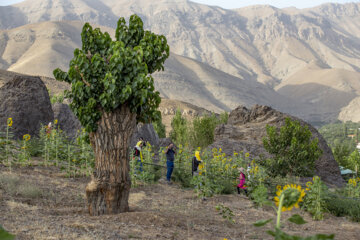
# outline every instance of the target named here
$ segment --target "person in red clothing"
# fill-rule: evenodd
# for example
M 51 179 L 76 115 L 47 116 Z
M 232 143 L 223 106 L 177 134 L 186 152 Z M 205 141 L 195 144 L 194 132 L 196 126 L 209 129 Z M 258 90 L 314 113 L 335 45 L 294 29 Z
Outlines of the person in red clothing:
M 239 180 L 239 184 L 237 186 L 237 190 L 239 195 L 240 193 L 240 189 L 243 189 L 245 193 L 246 197 L 248 194 L 245 184 L 246 180 L 246 177 L 244 167 L 243 169 L 242 167 L 238 169 L 240 172 Z

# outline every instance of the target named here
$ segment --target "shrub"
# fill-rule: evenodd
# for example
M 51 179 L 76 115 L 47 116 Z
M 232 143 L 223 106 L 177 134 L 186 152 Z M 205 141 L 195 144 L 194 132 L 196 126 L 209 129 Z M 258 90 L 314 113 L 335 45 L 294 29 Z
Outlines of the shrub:
M 29 183 L 25 183 L 25 184 L 20 185 L 17 190 L 17 194 L 25 198 L 30 198 L 34 199 L 37 198 L 41 198 L 43 195 L 43 191 L 39 188 L 36 186 Z
M 229 116 L 228 112 L 224 112 L 220 114 L 220 117 L 219 124 L 227 124 Z
M 268 202 L 268 189 L 262 184 L 260 185 L 255 187 L 252 191 L 250 195 L 251 195 L 251 198 L 255 204 L 256 205 L 260 207 L 261 207 L 266 203 Z
M 186 119 L 182 117 L 181 113 L 182 112 L 178 109 L 173 119 L 172 120 L 171 125 L 172 129 L 170 133 L 170 136 L 173 142 L 174 142 L 178 145 L 180 145 L 180 144 L 185 146 L 188 140 L 188 134 L 187 123 Z
M 195 118 L 192 123 L 192 130 L 190 134 L 190 140 L 191 146 L 194 146 L 204 148 L 213 143 L 214 141 L 214 131 L 216 127 L 219 123 L 219 121 L 215 115 L 215 114 L 210 115 L 212 116 L 204 116 L 200 118 L 200 117 Z
M 339 217 L 348 216 L 349 216 L 352 221 L 360 222 L 360 203 L 359 199 L 350 198 L 346 198 L 336 195 L 331 195 L 325 202 L 326 209 L 332 214 Z
M 12 196 L 16 195 L 17 190 L 19 182 L 20 182 L 20 178 L 16 176 L 7 174 L 4 174 L 0 175 L 0 187 L 7 193 Z
M 162 122 L 162 119 L 160 115 L 160 118 L 157 120 L 153 122 L 153 126 L 157 134 L 158 134 L 159 138 L 166 138 L 166 130 L 165 126 Z
M 1 224 L 0 227 L 0 239 L 5 240 L 11 240 L 15 239 L 15 236 L 7 232 L 2 226 Z
M 298 176 L 312 176 L 315 168 L 315 162 L 320 156 L 322 152 L 318 145 L 318 138 L 312 139 L 312 134 L 307 126 L 301 126 L 299 121 L 293 121 L 289 118 L 285 118 L 285 125 L 278 130 L 275 126 L 266 125 L 267 137 L 263 137 L 263 143 L 266 150 L 275 157 L 268 159 L 265 164 L 270 175 L 274 176 L 278 175 L 283 176 L 289 175 Z

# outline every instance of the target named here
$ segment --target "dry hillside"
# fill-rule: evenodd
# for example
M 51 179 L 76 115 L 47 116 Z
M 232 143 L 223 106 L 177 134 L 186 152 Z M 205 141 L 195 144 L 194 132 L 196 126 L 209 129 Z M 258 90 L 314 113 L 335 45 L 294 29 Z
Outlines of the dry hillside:
M 239 77 L 275 84 L 300 69 L 313 59 L 328 65 L 332 68 L 338 68 L 356 71 L 360 68 L 359 56 L 360 52 L 360 27 L 357 23 L 360 19 L 360 3 L 338 4 L 326 4 L 315 8 L 299 10 L 295 9 L 280 9 L 269 6 L 255 6 L 232 10 L 226 10 L 218 7 L 208 6 L 185 0 L 170 1 L 166 0 L 149 1 L 145 0 L 128 1 L 124 0 L 115 1 L 109 0 L 26 0 L 18 4 L 6 7 L 0 7 L 0 28 L 4 29 L 17 27 L 25 24 L 46 21 L 73 20 L 89 21 L 98 24 L 111 27 L 115 27 L 119 16 L 129 17 L 133 12 L 139 14 L 144 20 L 146 27 L 156 32 L 166 35 L 174 53 L 196 59 L 209 64 L 223 71 Z
M 172 98 L 193 103 L 215 111 L 228 110 L 239 104 L 252 105 L 254 101 L 260 104 L 267 102 L 274 107 L 310 121 L 332 121 L 337 119 L 342 108 L 347 108 L 347 119 L 357 119 L 351 112 L 355 112 L 351 105 L 347 106 L 358 95 L 357 91 L 348 91 L 348 83 L 359 81 L 360 60 L 360 3 L 338 4 L 326 4 L 313 8 L 299 10 L 295 8 L 280 9 L 269 6 L 254 6 L 238 9 L 228 10 L 217 7 L 203 5 L 186 0 L 158 0 L 154 1 L 140 0 L 129 1 L 95 0 L 26 0 L 18 4 L 0 8 L 0 29 L 10 29 L 32 23 L 51 21 L 80 20 L 115 28 L 118 16 L 128 17 L 135 12 L 143 18 L 146 28 L 166 36 L 173 52 L 173 62 L 183 63 L 184 71 L 168 74 L 184 80 L 186 84 L 173 93 Z M 69 59 L 74 47 L 78 46 L 80 23 L 61 22 L 42 25 L 42 29 L 32 31 L 28 29 L 16 28 L 7 33 L 0 32 L 0 68 L 23 72 L 31 70 L 31 74 L 51 76 L 51 66 L 55 65 L 66 69 L 66 62 L 62 59 Z M 212 75 L 218 82 L 223 82 L 224 77 L 211 73 L 203 74 L 203 66 L 199 68 L 201 62 L 237 77 L 232 79 L 225 77 L 229 81 L 234 81 L 231 85 L 236 94 L 224 88 L 215 88 L 216 81 L 203 80 L 195 84 L 189 77 L 187 62 L 191 62 L 192 70 L 202 78 Z M 281 90 L 280 92 L 293 99 L 281 97 L 260 85 L 249 85 L 239 80 L 261 82 Z M 319 68 L 315 71 L 306 71 L 313 62 L 317 62 Z M 256 90 L 255 98 L 251 93 L 238 98 L 248 91 L 247 86 Z M 187 96 L 177 96 L 181 90 L 191 90 Z M 192 58 L 199 61 L 195 62 L 181 58 L 175 54 Z M 196 97 L 194 103 L 191 96 L 207 94 L 204 98 Z M 346 79 L 339 77 L 342 73 L 346 73 Z M 162 90 L 158 85 L 159 90 L 165 95 L 169 94 Z M 48 39 L 47 43 L 43 42 L 42 37 Z M 42 64 L 32 65 L 37 60 Z M 327 81 L 329 75 L 331 80 Z
M 165 72 L 155 73 L 155 87 L 160 92 L 162 97 L 191 103 L 216 112 L 229 111 L 240 105 L 251 106 L 255 104 L 264 104 L 269 105 L 282 111 L 300 115 L 300 118 L 304 116 L 306 112 L 303 106 L 298 104 L 290 99 L 279 94 L 271 88 L 259 82 L 238 78 L 234 76 L 218 70 L 208 65 L 189 58 L 183 57 L 172 53 L 170 57 L 165 63 Z M 67 70 L 69 61 L 73 58 L 73 49 L 81 47 L 81 42 L 80 35 L 82 26 L 82 22 L 64 22 L 46 22 L 27 25 L 13 29 L 0 31 L 2 46 L 0 46 L 0 54 L 2 61 L 1 68 L 25 74 L 52 77 L 52 70 L 58 67 Z M 114 30 L 106 27 L 102 27 L 103 30 L 108 32 L 113 35 Z

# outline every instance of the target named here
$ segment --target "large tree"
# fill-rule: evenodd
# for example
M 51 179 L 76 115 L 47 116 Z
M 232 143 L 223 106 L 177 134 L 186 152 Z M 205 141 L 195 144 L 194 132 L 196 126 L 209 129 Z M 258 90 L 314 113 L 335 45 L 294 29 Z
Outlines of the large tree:
M 75 49 L 74 58 L 70 61 L 68 73 L 58 69 L 54 69 L 54 75 L 57 80 L 71 83 L 71 91 L 67 92 L 72 101 L 70 107 L 88 133 L 90 142 L 95 154 L 95 167 L 92 179 L 86 188 L 87 201 L 90 215 L 115 214 L 121 212 L 128 211 L 128 200 L 131 184 L 129 172 L 129 143 L 137 122 L 148 122 L 159 119 L 160 113 L 157 109 L 161 101 L 159 92 L 155 91 L 152 73 L 164 69 L 163 65 L 169 54 L 169 47 L 165 37 L 144 30 L 142 20 L 136 15 L 131 15 L 128 27 L 124 18 L 119 18 L 114 42 L 107 32 L 103 33 L 99 28 L 93 29 L 87 22 L 84 26 L 81 34 L 82 40 L 82 49 Z

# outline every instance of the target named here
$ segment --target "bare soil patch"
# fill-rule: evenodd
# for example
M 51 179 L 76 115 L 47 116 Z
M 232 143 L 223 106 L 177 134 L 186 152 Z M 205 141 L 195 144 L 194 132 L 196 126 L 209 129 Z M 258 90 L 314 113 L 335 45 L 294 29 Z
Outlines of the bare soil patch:
M 14 177 L 19 179 L 16 189 L 22 185 L 29 186 L 36 186 L 42 193 L 29 195 L 25 197 L 15 190 L 11 192 L 0 183 L 0 222 L 6 230 L 17 235 L 17 239 L 131 239 L 213 239 L 221 240 L 225 238 L 232 239 L 273 239 L 264 232 L 272 226 L 258 229 L 252 225 L 256 220 L 271 218 L 275 219 L 275 212 L 270 208 L 254 208 L 252 202 L 245 197 L 234 194 L 230 195 L 217 196 L 203 200 L 197 198 L 193 190 L 181 189 L 177 184 L 169 185 L 161 183 L 133 188 L 130 195 L 130 212 L 113 215 L 94 217 L 89 216 L 86 208 L 85 187 L 89 179 L 85 178 L 64 178 L 57 168 L 49 167 L 14 168 L 11 174 L 6 168 L 0 166 L 0 174 L 2 178 Z M 301 226 L 288 223 L 284 224 L 287 233 L 302 235 L 312 235 L 318 233 L 330 234 L 335 233 L 336 239 L 343 240 L 359 239 L 360 233 L 360 224 L 349 221 L 345 218 L 338 218 L 327 214 L 324 221 L 313 221 L 310 215 L 300 210 L 296 210 L 289 213 L 284 214 L 284 219 L 296 212 L 303 216 L 308 223 Z M 230 208 L 234 212 L 236 224 L 232 224 L 222 218 L 214 208 L 218 203 Z

